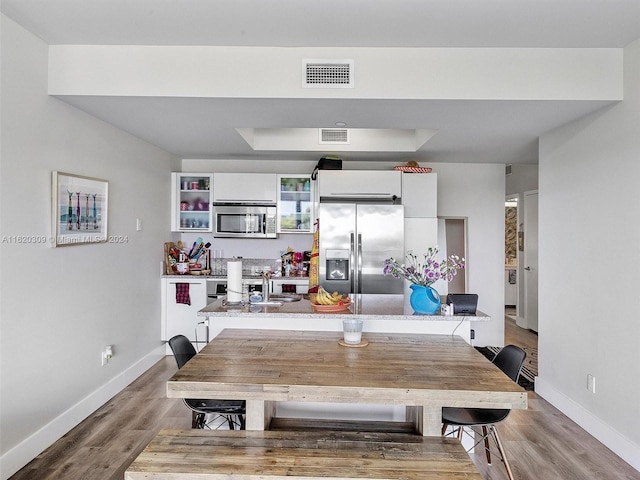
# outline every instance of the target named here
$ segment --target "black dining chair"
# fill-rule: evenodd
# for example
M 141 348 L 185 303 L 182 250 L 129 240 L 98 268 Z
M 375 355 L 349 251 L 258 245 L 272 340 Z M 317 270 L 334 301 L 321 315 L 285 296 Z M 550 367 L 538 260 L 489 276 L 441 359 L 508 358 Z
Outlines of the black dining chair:
M 192 428 L 198 429 L 211 428 L 209 429 L 218 428 L 225 423 L 219 423 L 219 418 L 224 418 L 231 430 L 236 428 L 245 429 L 246 402 L 242 400 L 195 399 L 184 399 L 184 403 L 192 412 Z M 196 355 L 196 351 L 194 347 L 187 337 L 183 335 L 176 335 L 168 341 L 177 363 L 178 369 L 180 369 L 192 358 Z M 211 425 L 218 425 L 214 427 Z
M 473 450 L 480 442 L 484 443 L 488 464 L 491 465 L 491 458 L 489 437 L 495 442 L 509 479 L 513 480 L 513 475 L 495 425 L 506 419 L 510 412 L 509 409 L 456 408 L 445 406 L 442 410 L 442 432 L 444 436 L 449 426 L 458 427 L 453 429 L 451 433 L 457 430 L 458 438 L 461 439 L 465 427 L 471 428 L 475 440 L 477 434 L 480 438 L 469 451 Z M 498 352 L 492 362 L 514 381 L 518 381 L 520 371 L 526 357 L 526 352 L 517 346 L 507 345 Z

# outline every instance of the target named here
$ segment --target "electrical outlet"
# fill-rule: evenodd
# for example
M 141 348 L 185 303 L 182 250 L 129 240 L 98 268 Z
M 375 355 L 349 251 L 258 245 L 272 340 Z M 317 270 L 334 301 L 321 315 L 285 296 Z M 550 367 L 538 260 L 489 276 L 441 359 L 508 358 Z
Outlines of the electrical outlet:
M 113 355 L 113 349 L 111 345 L 107 345 L 104 350 L 101 354 L 101 365 L 104 366 L 108 364 Z
M 590 392 L 595 394 L 595 378 L 593 375 L 589 374 L 588 373 L 587 380 L 587 388 Z

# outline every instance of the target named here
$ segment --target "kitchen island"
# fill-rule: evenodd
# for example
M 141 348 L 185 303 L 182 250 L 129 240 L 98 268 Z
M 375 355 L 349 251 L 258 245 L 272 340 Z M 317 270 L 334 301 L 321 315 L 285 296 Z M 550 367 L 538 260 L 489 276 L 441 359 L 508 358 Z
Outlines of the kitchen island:
M 470 344 L 471 322 L 480 321 L 489 321 L 490 317 L 481 312 L 471 315 L 432 315 L 416 314 L 410 306 L 408 295 L 355 294 L 350 296 L 352 303 L 342 311 L 328 312 L 317 312 L 305 295 L 298 301 L 289 302 L 285 301 L 279 306 L 265 306 L 249 304 L 239 305 L 226 305 L 226 298 L 218 299 L 199 311 L 197 315 L 208 318 L 209 339 L 215 337 L 225 328 L 249 328 L 295 330 L 342 331 L 342 320 L 349 318 L 363 320 L 363 332 L 438 334 L 458 335 Z

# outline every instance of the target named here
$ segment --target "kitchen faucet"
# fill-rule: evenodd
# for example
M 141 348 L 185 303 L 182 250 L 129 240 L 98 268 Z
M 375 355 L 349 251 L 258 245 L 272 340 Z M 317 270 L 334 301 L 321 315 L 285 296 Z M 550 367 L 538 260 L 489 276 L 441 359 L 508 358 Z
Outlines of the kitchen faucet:
M 267 271 L 266 272 L 262 272 L 261 277 L 262 275 L 262 290 L 263 302 L 268 302 L 269 300 L 269 281 L 271 277 L 271 272 Z

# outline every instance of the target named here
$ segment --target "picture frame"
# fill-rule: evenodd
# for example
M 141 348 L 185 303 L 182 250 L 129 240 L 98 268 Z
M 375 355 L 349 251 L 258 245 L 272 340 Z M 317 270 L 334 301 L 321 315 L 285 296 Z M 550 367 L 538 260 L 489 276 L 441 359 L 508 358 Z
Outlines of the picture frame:
M 53 247 L 98 243 L 103 243 L 107 241 L 108 222 L 108 181 L 101 179 L 56 171 L 52 171 L 52 243 Z

